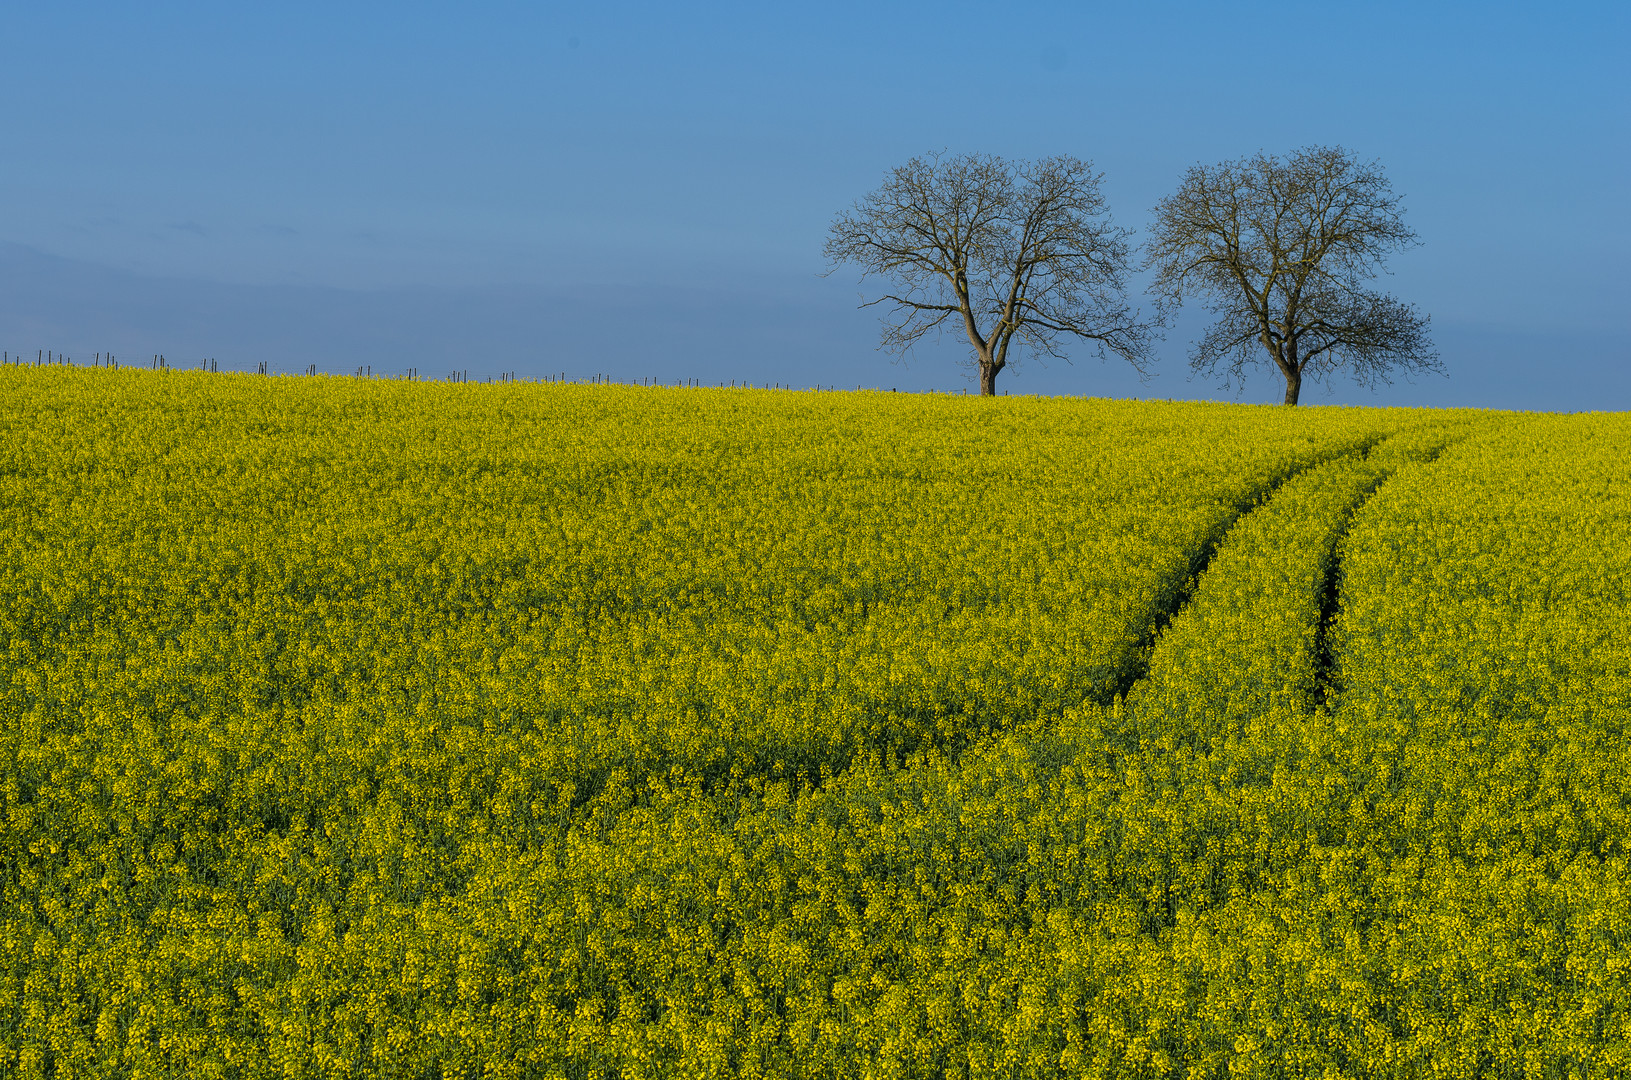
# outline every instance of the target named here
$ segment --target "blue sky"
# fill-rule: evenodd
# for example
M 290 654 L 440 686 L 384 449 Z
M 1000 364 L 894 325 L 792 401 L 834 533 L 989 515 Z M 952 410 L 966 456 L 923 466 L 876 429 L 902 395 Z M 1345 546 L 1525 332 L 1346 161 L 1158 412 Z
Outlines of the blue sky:
M 1623 254 L 1631 240 L 1631 21 L 1620 4 L 830 4 L 811 5 L 91 4 L 64 2 L 1 9 L 0 348 L 219 360 L 223 367 L 301 368 L 543 373 L 950 389 L 969 386 L 956 340 L 921 349 L 906 367 L 875 351 L 876 313 L 855 308 L 862 286 L 848 269 L 824 279 L 820 245 L 831 217 L 912 155 L 943 148 L 1030 157 L 1066 152 L 1095 161 L 1117 222 L 1138 230 L 1187 165 L 1331 142 L 1383 163 L 1424 245 L 1394 258 L 1388 288 L 1430 313 L 1449 374 L 1372 393 L 1342 381 L 1304 401 L 1571 409 L 1631 408 L 1631 277 Z M 1202 324 L 1194 311 L 1170 330 L 1149 383 L 1082 350 L 1074 364 L 1027 364 L 1001 381 L 1008 392 L 1234 398 L 1188 373 L 1185 348 Z M 1279 377 L 1266 370 L 1238 396 L 1276 401 Z

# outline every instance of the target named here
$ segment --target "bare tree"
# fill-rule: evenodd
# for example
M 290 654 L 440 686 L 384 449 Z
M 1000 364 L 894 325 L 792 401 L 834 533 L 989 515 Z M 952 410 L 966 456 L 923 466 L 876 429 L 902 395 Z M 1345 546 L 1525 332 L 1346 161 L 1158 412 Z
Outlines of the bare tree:
M 1362 162 L 1341 147 L 1312 147 L 1297 151 L 1286 161 L 1260 153 L 1253 158 L 1188 169 L 1177 192 L 1158 203 L 1144 266 L 1155 273 L 1150 288 L 1165 311 L 1193 293 L 1205 296 L 1217 320 L 1191 351 L 1191 365 L 1199 372 L 1223 371 L 1235 381 L 1266 352 L 1286 380 L 1285 404 L 1296 405 L 1305 375 L 1321 379 L 1346 366 L 1361 385 L 1390 382 L 1390 371 L 1443 373 L 1427 333 L 1429 318 L 1396 298 L 1366 289 L 1390 252 L 1416 244 L 1416 234 L 1404 224 L 1398 202 L 1378 164 Z
M 992 155 L 935 155 L 914 158 L 892 172 L 886 183 L 835 218 L 823 251 L 834 267 L 858 263 L 863 275 L 892 278 L 897 290 L 862 305 L 892 304 L 892 315 L 884 317 L 881 347 L 904 356 L 929 331 L 960 324 L 973 350 L 982 395 L 995 395 L 996 376 L 1011 362 L 1014 342 L 1034 353 L 1068 360 L 1063 343 L 1072 338 L 1094 341 L 1102 357 L 1107 351 L 1126 358 L 1142 373 L 1149 358 L 1151 332 L 1125 300 L 1130 233 L 1111 224 L 1090 163 L 1064 156 L 1014 164 Z

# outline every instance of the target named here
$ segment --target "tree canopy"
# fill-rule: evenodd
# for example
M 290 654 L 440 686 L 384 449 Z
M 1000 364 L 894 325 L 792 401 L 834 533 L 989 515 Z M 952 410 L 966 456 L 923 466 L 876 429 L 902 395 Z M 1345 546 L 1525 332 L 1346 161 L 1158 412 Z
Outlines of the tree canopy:
M 1150 287 L 1164 311 L 1195 295 L 1204 298 L 1217 319 L 1190 353 L 1194 370 L 1240 379 L 1247 367 L 1268 358 L 1286 379 L 1285 404 L 1296 405 L 1304 377 L 1320 379 L 1346 368 L 1362 386 L 1391 381 L 1391 373 L 1443 372 L 1428 335 L 1429 318 L 1407 303 L 1367 287 L 1391 253 L 1417 242 L 1380 167 L 1337 147 L 1309 147 L 1282 159 L 1265 155 L 1188 169 L 1177 191 L 1157 204 L 1144 266 L 1155 273 Z
M 995 394 L 996 376 L 1018 358 L 1014 346 L 1038 355 L 1067 359 L 1066 344 L 1073 340 L 1093 342 L 1100 355 L 1116 354 L 1143 371 L 1150 358 L 1151 329 L 1126 302 L 1130 231 L 1112 224 L 1091 163 L 1067 155 L 1013 163 L 993 155 L 917 156 L 893 171 L 884 184 L 836 217 L 824 249 L 832 265 L 859 264 L 863 275 L 891 279 L 893 290 L 862 305 L 891 305 L 883 321 L 881 347 L 903 356 L 926 334 L 950 324 L 961 328 L 971 347 L 983 394 Z

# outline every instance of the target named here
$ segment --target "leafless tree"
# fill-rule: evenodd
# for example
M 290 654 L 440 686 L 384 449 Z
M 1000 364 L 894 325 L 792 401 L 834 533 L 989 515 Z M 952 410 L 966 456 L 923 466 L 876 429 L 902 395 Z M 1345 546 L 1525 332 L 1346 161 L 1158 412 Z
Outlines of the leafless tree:
M 1265 350 L 1286 380 L 1285 404 L 1296 405 L 1305 375 L 1321 380 L 1346 366 L 1362 386 L 1389 382 L 1392 371 L 1443 373 L 1428 335 L 1429 318 L 1398 299 L 1366 288 L 1390 252 L 1416 244 L 1416 234 L 1404 224 L 1398 201 L 1377 163 L 1360 161 L 1341 147 L 1308 147 L 1283 160 L 1260 153 L 1253 158 L 1188 169 L 1177 192 L 1158 203 L 1144 266 L 1155 275 L 1150 288 L 1166 311 L 1191 294 L 1205 296 L 1217 320 L 1191 351 L 1193 369 L 1237 381 Z
M 862 305 L 892 304 L 883 324 L 881 347 L 904 356 L 929 331 L 960 324 L 972 348 L 983 395 L 995 394 L 996 376 L 1018 356 L 1010 351 L 1015 341 L 1033 353 L 1068 360 L 1064 343 L 1073 338 L 1095 342 L 1102 357 L 1107 351 L 1127 359 L 1143 374 L 1150 355 L 1151 329 L 1125 301 L 1130 231 L 1112 225 L 1090 163 L 1066 156 L 1012 163 L 994 155 L 919 156 L 895 169 L 883 185 L 834 219 L 824 250 L 833 267 L 858 263 L 863 273 L 892 279 L 896 290 Z

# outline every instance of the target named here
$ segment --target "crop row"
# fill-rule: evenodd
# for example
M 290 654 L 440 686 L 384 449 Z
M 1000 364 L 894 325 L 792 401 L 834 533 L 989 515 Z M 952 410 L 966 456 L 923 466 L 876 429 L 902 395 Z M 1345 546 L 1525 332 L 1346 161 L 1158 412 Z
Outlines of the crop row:
M 540 868 L 558 900 L 539 920 L 577 912 L 558 892 L 577 879 L 560 865 L 580 838 L 632 826 L 672 788 L 711 801 L 816 787 L 863 761 L 958 749 L 1004 727 L 1114 692 L 1200 555 L 1239 513 L 1285 475 L 1398 427 L 1399 414 L 1297 414 L 1207 406 L 1005 403 L 517 386 L 461 387 L 8 370 L 1 450 L 5 748 L 3 1001 L 11 1068 L 318 1073 L 383 1068 L 397 1055 L 427 1055 L 448 1073 L 529 1055 L 479 1047 L 515 1027 L 502 1010 L 544 993 L 552 1008 L 589 1012 L 600 982 L 489 982 L 521 968 L 468 935 L 494 923 L 465 910 L 523 868 Z M 560 1048 L 554 1014 L 533 1003 L 535 1052 Z M 437 913 L 455 913 L 462 938 L 438 930 Z M 537 962 L 568 972 L 566 955 L 546 950 Z

